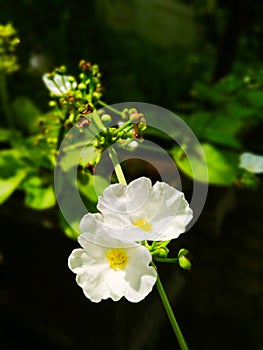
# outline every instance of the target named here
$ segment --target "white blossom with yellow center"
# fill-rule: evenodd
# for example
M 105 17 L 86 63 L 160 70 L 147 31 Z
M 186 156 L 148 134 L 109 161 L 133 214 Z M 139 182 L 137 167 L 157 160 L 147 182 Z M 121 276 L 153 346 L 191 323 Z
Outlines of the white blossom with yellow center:
M 55 75 L 52 79 L 48 78 L 49 74 L 48 73 L 43 75 L 43 80 L 46 86 L 51 93 L 56 96 L 61 96 L 68 92 L 70 89 L 74 89 L 78 86 L 77 85 L 76 81 L 70 81 L 69 77 L 70 78 L 74 79 L 73 78 L 69 76 L 65 75 L 55 74 Z
M 100 302 L 101 300 L 110 298 L 116 301 L 124 297 L 131 302 L 138 302 L 145 298 L 151 291 L 156 281 L 157 275 L 156 270 L 149 265 L 152 259 L 151 255 L 147 248 L 136 243 L 128 241 L 122 241 L 116 238 L 111 237 L 107 232 L 103 230 L 103 226 L 97 225 L 95 221 L 91 218 L 91 225 L 88 232 L 83 233 L 79 236 L 78 240 L 83 249 L 75 249 L 71 254 L 68 261 L 69 267 L 73 272 L 77 274 L 76 281 L 83 290 L 85 296 L 94 302 Z
M 151 180 L 145 177 L 141 177 L 133 181 L 127 185 L 121 184 L 115 184 L 111 185 L 104 190 L 103 195 L 99 198 L 97 207 L 102 214 L 89 214 L 83 217 L 80 227 L 82 232 L 85 232 L 90 225 L 92 220 L 107 227 L 107 229 L 113 236 L 132 241 L 141 241 L 145 240 L 156 241 L 163 241 L 177 238 L 180 234 L 184 232 L 187 224 L 192 220 L 192 211 L 182 192 L 163 182 L 157 182 L 152 186 Z
M 240 165 L 239 163 L 240 168 L 243 168 L 252 173 L 259 174 L 259 173 L 263 173 L 263 156 L 262 156 L 247 152 L 243 153 L 242 153 L 240 157 Z

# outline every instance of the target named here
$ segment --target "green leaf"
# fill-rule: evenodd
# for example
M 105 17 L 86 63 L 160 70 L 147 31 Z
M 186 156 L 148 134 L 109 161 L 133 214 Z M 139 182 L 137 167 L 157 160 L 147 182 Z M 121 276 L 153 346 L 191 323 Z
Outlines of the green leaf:
M 12 130 L 3 128 L 0 128 L 0 142 L 6 142 L 11 143 L 9 142 L 13 140 L 13 138 L 19 137 L 20 133 L 16 130 Z
M 223 92 L 216 88 L 216 86 L 212 86 L 205 84 L 201 82 L 195 82 L 194 89 L 194 94 L 197 98 L 208 102 L 216 105 L 221 104 L 224 102 L 225 96 Z
M 263 106 L 263 90 L 249 90 L 251 91 L 247 91 L 246 97 L 250 105 L 255 108 L 262 108 Z
M 182 172 L 188 176 L 192 178 L 196 181 L 205 182 L 206 177 L 205 176 L 208 170 L 209 183 L 216 185 L 232 185 L 236 182 L 238 173 L 238 161 L 239 163 L 238 155 L 232 152 L 228 151 L 220 151 L 210 144 L 202 144 L 202 148 L 206 158 L 207 165 L 200 161 L 201 156 L 197 150 L 193 149 L 190 153 L 190 163 L 183 150 L 177 147 L 172 150 L 172 154 L 176 163 Z M 195 171 L 193 176 L 192 166 Z
M 61 157 L 59 162 L 61 166 L 64 171 L 68 171 L 70 168 L 75 167 L 79 164 L 83 166 L 83 167 L 87 166 L 88 163 L 93 163 L 99 155 L 98 151 L 96 150 L 94 146 L 89 146 L 85 147 L 84 143 L 82 146 L 83 149 L 82 153 L 80 148 L 78 147 L 70 149 L 63 151 L 63 156 Z
M 23 96 L 22 96 L 15 99 L 12 105 L 16 127 L 18 129 L 29 132 L 34 132 L 39 130 L 38 121 L 41 114 L 41 112 L 38 107 L 34 104 L 32 100 L 27 97 Z
M 28 179 L 23 185 L 23 189 L 24 189 L 26 195 L 25 200 L 25 204 L 30 207 L 34 209 L 38 209 L 40 210 L 47 209 L 53 207 L 56 203 L 56 199 L 54 191 L 53 186 L 50 185 L 46 186 L 40 178 L 36 176 L 33 176 Z
M 78 183 L 78 187 L 81 195 L 89 201 L 97 203 L 98 199 L 98 196 L 102 194 L 103 190 L 109 185 L 107 181 L 102 177 L 98 175 L 93 175 L 89 173 L 81 173 L 80 175 L 79 173 Z
M 18 187 L 25 177 L 26 177 L 27 173 L 26 169 L 23 168 L 20 162 L 20 156 L 18 151 L 14 150 L 5 150 L 0 152 L 0 204 L 7 200 Z
M 245 121 L 241 119 L 233 118 L 227 114 L 222 111 L 214 113 L 214 117 L 211 123 L 207 127 L 204 132 L 203 136 L 206 140 L 214 142 L 221 145 L 229 146 L 235 148 L 240 148 L 241 145 L 236 136 L 240 130 L 241 130 L 245 123 Z
M 203 138 L 208 125 L 213 121 L 213 116 L 212 112 L 203 111 L 199 111 L 192 114 L 191 115 L 186 121 L 188 125 L 193 131 L 198 138 Z
M 70 226 L 68 223 L 65 219 L 63 215 L 60 212 L 59 217 L 59 221 L 61 228 L 66 235 L 67 236 L 72 239 L 76 240 L 80 233 L 80 229 L 79 226 L 80 222 L 73 222 Z

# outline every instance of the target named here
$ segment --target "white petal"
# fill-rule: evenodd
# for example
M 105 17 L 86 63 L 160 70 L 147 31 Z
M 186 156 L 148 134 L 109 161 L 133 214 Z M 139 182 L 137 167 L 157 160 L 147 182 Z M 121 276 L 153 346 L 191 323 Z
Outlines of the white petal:
M 182 192 L 163 182 L 157 182 L 152 188 L 150 179 L 143 177 L 131 182 L 124 191 L 125 185 L 121 185 L 121 190 L 115 198 L 111 196 L 112 192 L 106 191 L 106 201 L 103 195 L 100 200 L 99 207 L 103 214 L 104 224 L 109 226 L 113 235 L 122 239 L 128 239 L 136 241 L 145 240 L 165 240 L 177 238 L 180 234 L 184 232 L 187 224 L 191 221 L 193 214 Z M 149 228 L 145 231 L 142 226 L 137 227 L 136 225 L 139 221 L 146 222 Z M 118 189 L 117 185 L 114 190 Z
M 240 163 L 239 165 L 240 167 L 245 169 L 250 172 L 255 173 L 263 173 L 263 156 L 262 156 L 247 152 L 244 153 L 240 155 Z
M 48 89 L 56 96 L 61 96 L 72 88 L 76 88 L 77 84 L 76 82 L 71 83 L 71 82 L 67 81 L 69 80 L 69 76 L 65 75 L 64 74 L 62 79 L 62 75 L 58 74 L 55 75 L 53 79 L 49 79 L 48 76 L 49 75 L 48 73 L 43 75 L 43 80 Z
M 157 278 L 157 273 L 155 269 L 149 265 L 152 259 L 151 255 L 147 249 L 141 245 L 136 248 L 129 249 L 129 263 L 125 270 L 126 274 L 126 280 L 128 281 L 129 287 L 126 291 L 125 295 L 126 299 L 132 302 L 138 302 L 144 299 L 152 290 Z
M 103 215 L 113 213 L 117 215 L 124 214 L 137 211 L 141 207 L 143 206 L 148 199 L 151 187 L 151 180 L 144 177 L 142 177 L 133 181 L 128 185 L 121 184 L 117 184 L 111 185 L 104 190 L 103 195 L 99 198 L 97 207 Z
M 87 250 L 83 249 L 75 249 L 71 254 L 69 258 L 69 266 L 71 270 L 77 274 L 76 281 L 83 290 L 85 296 L 94 302 L 98 302 L 104 299 L 110 298 L 116 301 L 123 297 L 132 302 L 138 302 L 145 298 L 151 291 L 156 281 L 157 274 L 154 268 L 149 265 L 152 259 L 151 255 L 148 249 L 136 243 L 127 241 L 121 241 L 115 238 L 109 236 L 105 239 L 100 236 L 94 235 L 90 233 L 82 233 L 80 241 Z M 127 265 L 122 269 L 112 269 L 106 257 L 110 246 L 110 249 L 120 248 L 124 249 L 127 255 Z M 103 246 L 94 242 L 101 242 L 101 239 L 106 242 L 109 246 Z

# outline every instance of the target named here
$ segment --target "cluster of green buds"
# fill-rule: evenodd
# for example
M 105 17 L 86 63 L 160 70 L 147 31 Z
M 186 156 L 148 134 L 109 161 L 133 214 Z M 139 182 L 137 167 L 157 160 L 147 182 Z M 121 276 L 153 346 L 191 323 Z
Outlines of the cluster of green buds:
M 52 98 L 49 105 L 56 108 L 60 120 L 65 126 L 69 128 L 84 117 L 93 112 L 97 103 L 102 95 L 102 86 L 100 82 L 101 74 L 97 65 L 91 65 L 89 62 L 82 60 L 79 65 L 81 72 L 78 80 L 74 77 L 70 75 L 67 75 L 67 70 L 65 66 L 58 67 L 53 72 L 45 74 L 43 77 L 44 82 L 49 90 Z
M 188 250 L 184 248 L 180 249 L 178 253 L 176 258 L 168 258 L 169 250 L 167 246 L 170 242 L 170 240 L 166 240 L 168 241 L 158 242 L 153 242 L 150 246 L 147 241 L 144 244 L 149 250 L 151 253 L 154 261 L 160 262 L 171 263 L 177 263 L 182 269 L 187 270 L 191 270 L 191 265 L 192 267 L 191 261 L 189 257 L 189 252 Z
M 47 130 L 57 129 L 57 136 L 48 138 L 58 148 L 65 136 L 68 130 L 74 126 L 78 127 L 80 133 L 87 131 L 96 136 L 92 141 L 92 146 L 96 149 L 98 156 L 96 159 L 99 159 L 101 154 L 109 147 L 116 143 L 121 147 L 131 150 L 137 147 L 138 143 L 143 140 L 142 133 L 146 126 L 146 122 L 143 114 L 139 112 L 134 108 L 126 108 L 121 111 L 109 106 L 101 100 L 103 88 L 100 81 L 101 75 L 98 65 L 93 65 L 87 61 L 81 60 L 79 64 L 80 72 L 78 79 L 68 74 L 65 66 L 58 67 L 51 72 L 44 75 L 43 80 L 49 91 L 51 96 L 50 107 L 52 107 L 52 116 L 42 123 L 43 135 L 47 137 Z M 98 106 L 104 107 L 99 109 Z M 50 124 L 52 118 L 52 126 Z
M 14 72 L 19 69 L 15 52 L 17 46 L 20 41 L 18 37 L 17 36 L 17 32 L 16 30 L 11 23 L 9 23 L 5 25 L 0 24 L 0 72 L 5 72 L 3 73 L 9 74 Z
M 98 113 L 100 117 L 100 120 L 103 124 L 102 130 L 96 140 L 94 145 L 97 150 L 103 151 L 110 146 L 117 143 L 123 148 L 131 149 L 137 146 L 137 142 L 143 141 L 142 132 L 146 127 L 146 123 L 144 115 L 140 113 L 134 108 L 129 109 L 125 108 L 122 112 L 116 111 L 121 115 L 121 119 L 116 126 L 112 127 L 107 127 L 107 125 L 112 124 L 112 119 L 111 115 L 104 112 L 104 110 L 100 110 Z

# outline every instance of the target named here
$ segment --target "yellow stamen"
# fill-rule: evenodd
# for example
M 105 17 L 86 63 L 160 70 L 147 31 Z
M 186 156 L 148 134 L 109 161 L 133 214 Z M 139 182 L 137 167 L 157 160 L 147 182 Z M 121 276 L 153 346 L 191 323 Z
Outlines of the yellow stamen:
M 142 229 L 143 231 L 148 232 L 152 230 L 152 225 L 146 221 L 144 220 L 139 220 L 135 222 L 134 225 Z
M 126 253 L 124 249 L 116 248 L 112 249 L 107 253 L 107 255 L 108 261 L 110 265 L 110 268 L 115 269 L 124 269 L 128 261 L 128 258 Z

